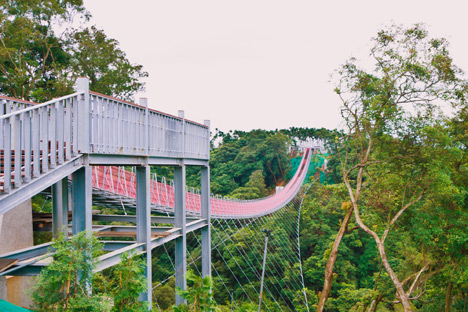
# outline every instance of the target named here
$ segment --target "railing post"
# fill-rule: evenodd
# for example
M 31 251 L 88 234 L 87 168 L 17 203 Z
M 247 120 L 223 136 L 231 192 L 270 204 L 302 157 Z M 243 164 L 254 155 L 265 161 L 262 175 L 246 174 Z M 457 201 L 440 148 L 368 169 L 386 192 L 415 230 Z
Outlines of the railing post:
M 186 258 L 186 215 L 185 206 L 186 202 L 185 195 L 185 187 L 186 183 L 185 166 L 181 166 L 175 167 L 174 178 L 175 200 L 175 227 L 181 229 L 181 233 L 182 235 L 175 240 L 175 286 L 185 290 L 187 289 L 186 276 L 187 265 Z M 184 304 L 184 299 L 176 293 L 176 305 Z
M 147 301 L 150 310 L 152 306 L 152 266 L 151 259 L 152 261 L 151 252 L 151 216 L 150 181 L 150 166 L 136 166 L 136 198 L 137 202 L 136 213 L 137 241 L 139 243 L 145 243 L 146 255 L 146 266 L 145 270 L 147 283 L 147 289 L 146 293 L 140 293 L 140 301 Z
M 77 79 L 76 86 L 77 92 L 85 92 L 78 96 L 78 135 L 78 150 L 82 153 L 90 153 L 90 144 L 91 142 L 90 137 L 91 133 L 90 128 L 91 122 L 90 107 L 89 84 L 89 79 L 87 78 L 80 77 Z
M 208 136 L 207 134 L 206 148 L 205 150 L 207 153 L 207 157 L 209 160 L 210 154 L 210 147 L 211 149 L 210 142 L 210 120 L 204 120 L 204 125 L 208 127 L 207 132 Z
M 206 226 L 202 228 L 201 232 L 202 236 L 202 277 L 211 276 L 211 223 L 210 218 L 211 218 L 210 195 L 210 173 L 209 166 L 201 167 L 201 214 L 202 218 L 206 220 Z
M 185 156 L 185 114 L 184 110 L 178 110 L 178 117 L 181 118 L 182 118 L 182 129 L 181 138 L 182 136 L 181 142 L 182 146 L 181 147 L 181 157 L 184 158 Z
M 145 119 L 144 121 L 145 125 L 144 144 L 145 155 L 149 156 L 149 115 L 148 102 L 147 98 L 140 98 L 139 101 L 140 106 L 146 107 L 145 108 Z

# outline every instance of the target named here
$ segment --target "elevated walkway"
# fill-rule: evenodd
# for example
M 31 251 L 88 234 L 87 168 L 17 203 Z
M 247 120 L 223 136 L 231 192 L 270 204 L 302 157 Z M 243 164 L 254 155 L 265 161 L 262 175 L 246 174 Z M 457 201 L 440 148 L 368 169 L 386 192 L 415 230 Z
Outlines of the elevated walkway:
M 203 264 L 203 275 L 210 275 L 209 196 L 209 181 L 208 166 L 210 142 L 209 121 L 202 124 L 185 119 L 182 110 L 177 117 L 148 108 L 146 99 L 142 99 L 139 105 L 90 91 L 88 79 L 79 78 L 76 93 L 40 104 L 0 96 L 0 216 L 46 188 L 52 187 L 53 206 L 52 217 L 52 234 L 76 234 L 82 231 L 98 231 L 102 237 L 128 236 L 134 239 L 129 241 L 103 241 L 107 253 L 100 257 L 97 270 L 102 270 L 119 262 L 123 252 L 146 254 L 148 293 L 142 295 L 151 303 L 151 249 L 172 240 L 176 240 L 176 284 L 185 290 L 186 256 L 186 233 L 200 229 L 202 233 Z M 92 226 L 92 168 L 98 165 L 136 166 L 135 185 L 136 215 L 127 226 Z M 174 225 L 169 227 L 152 226 L 150 190 L 150 169 L 151 165 L 169 165 L 175 167 L 176 175 L 174 191 L 174 211 L 172 220 L 157 220 Z M 18 259 L 17 263 L 0 273 L 0 276 L 13 275 L 36 275 L 51 259 L 50 244 L 44 244 L 0 255 L 4 259 Z M 202 166 L 202 179 L 201 218 L 187 220 L 185 196 L 185 166 Z M 67 221 L 70 210 L 72 214 L 71 224 Z M 71 194 L 68 185 L 70 180 L 72 185 Z
M 103 240 L 105 254 L 99 257 L 96 271 L 100 271 L 118 263 L 123 252 L 146 254 L 148 289 L 151 290 L 151 249 L 175 239 L 175 264 L 176 286 L 185 289 L 186 257 L 186 234 L 201 229 L 202 276 L 211 275 L 211 248 L 210 219 L 241 219 L 261 217 L 274 213 L 289 203 L 299 191 L 307 174 L 311 153 L 307 148 L 298 171 L 281 192 L 263 199 L 249 201 L 210 196 L 209 185 L 209 160 L 210 138 L 209 122 L 201 124 L 185 119 L 182 111 L 177 117 L 150 109 L 144 99 L 138 105 L 89 91 L 87 79 L 79 79 L 76 93 L 41 104 L 0 97 L 0 215 L 47 188 L 52 187 L 53 208 L 51 229 L 54 234 L 76 234 L 84 230 L 97 232 L 99 237 L 131 237 L 130 241 Z M 47 243 L 3 254 L 0 258 L 18 260 L 12 266 L 1 272 L 0 276 L 12 275 L 23 276 L 37 275 L 52 259 L 51 243 Z M 120 207 L 123 203 L 135 207 L 136 216 L 92 215 L 92 202 Z M 150 168 L 153 164 L 175 166 L 174 182 L 170 185 L 151 179 Z M 201 191 L 187 192 L 185 179 L 185 166 L 201 166 Z M 166 213 L 166 217 L 151 215 L 151 210 Z M 119 166 L 135 166 L 135 172 L 130 172 Z M 129 223 L 125 226 L 110 224 L 115 221 Z M 93 224 L 93 220 L 109 224 L 99 226 Z M 182 297 L 176 296 L 176 304 L 182 303 Z M 144 297 L 151 302 L 151 291 Z M 68 217 L 70 210 L 72 216 L 70 224 Z

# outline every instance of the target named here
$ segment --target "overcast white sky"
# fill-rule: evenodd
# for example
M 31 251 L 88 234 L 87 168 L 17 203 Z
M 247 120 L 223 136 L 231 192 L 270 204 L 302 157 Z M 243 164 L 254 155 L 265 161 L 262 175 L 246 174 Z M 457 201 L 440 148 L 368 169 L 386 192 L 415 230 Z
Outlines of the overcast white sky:
M 330 74 L 350 57 L 366 55 L 370 40 L 382 25 L 394 23 L 407 25 L 422 22 L 427 25 L 431 35 L 446 37 L 451 44 L 451 51 L 457 65 L 468 71 L 468 1 L 398 0 L 387 1 L 371 0 L 312 1 L 294 0 L 164 0 L 85 0 L 85 6 L 93 14 L 92 23 L 105 30 L 107 36 L 117 39 L 131 61 L 143 65 L 149 76 L 146 82 L 146 92 L 136 97 L 147 97 L 150 107 L 175 115 L 179 109 L 184 109 L 186 118 L 200 122 L 209 118 L 212 128 L 224 130 L 279 129 L 293 126 L 334 128 L 340 125 L 339 100 L 333 92 L 333 85 L 329 82 Z

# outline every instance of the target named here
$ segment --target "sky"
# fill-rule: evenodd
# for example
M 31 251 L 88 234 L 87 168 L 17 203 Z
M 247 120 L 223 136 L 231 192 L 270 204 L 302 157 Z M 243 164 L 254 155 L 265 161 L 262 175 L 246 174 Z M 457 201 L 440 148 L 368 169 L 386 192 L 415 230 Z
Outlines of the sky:
M 416 23 L 425 23 L 431 36 L 446 37 L 450 43 L 450 50 L 456 65 L 468 72 L 468 20 L 466 16 L 468 5 L 467 1 L 399 0 L 386 1 L 340 0 L 321 1 L 285 0 L 164 0 L 85 0 L 85 6 L 92 14 L 91 23 L 104 30 L 108 36 L 117 40 L 131 62 L 143 65 L 149 76 L 145 81 L 146 91 L 136 95 L 136 99 L 146 96 L 150 107 L 174 115 L 184 109 L 186 118 L 200 123 L 210 119 L 212 131 L 218 127 L 221 131 L 263 129 L 272 130 L 292 127 L 341 128 L 340 101 L 334 91 L 331 74 L 351 57 L 363 58 L 368 54 L 371 38 L 384 26 L 394 24 L 410 25 Z

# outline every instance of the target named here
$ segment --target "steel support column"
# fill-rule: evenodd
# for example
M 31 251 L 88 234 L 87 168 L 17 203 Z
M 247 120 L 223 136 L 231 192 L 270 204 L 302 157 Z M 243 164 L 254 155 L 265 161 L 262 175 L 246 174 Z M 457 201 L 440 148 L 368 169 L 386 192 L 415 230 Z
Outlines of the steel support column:
M 151 209 L 150 186 L 150 166 L 137 166 L 136 169 L 136 220 L 137 242 L 145 244 L 146 269 L 147 291 L 140 294 L 140 300 L 147 301 L 150 310 L 152 306 L 152 266 L 151 259 L 152 261 L 151 252 Z
M 202 238 L 201 237 L 202 245 L 202 277 L 211 276 L 211 230 L 210 219 L 211 215 L 210 202 L 210 171 L 208 166 L 201 168 L 201 215 L 203 219 L 206 219 L 207 225 L 201 230 Z
M 52 185 L 52 203 L 53 207 L 52 214 L 52 224 L 53 236 L 56 237 L 61 233 L 66 236 L 68 232 L 68 177 L 66 177 Z
M 179 287 L 183 290 L 187 290 L 186 275 L 187 268 L 186 255 L 186 213 L 185 209 L 186 203 L 185 193 L 186 177 L 186 170 L 185 166 L 175 167 L 174 177 L 175 197 L 175 227 L 180 228 L 182 236 L 175 240 L 175 286 Z M 176 305 L 184 304 L 184 299 L 176 293 Z
M 84 166 L 72 174 L 72 186 L 73 208 L 73 216 L 72 220 L 73 236 L 85 230 L 88 231 L 92 231 L 92 171 L 90 166 Z

